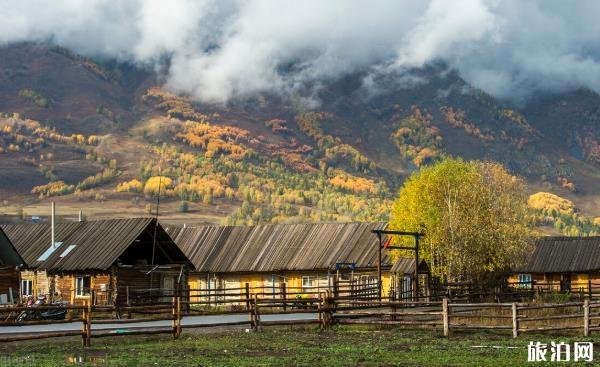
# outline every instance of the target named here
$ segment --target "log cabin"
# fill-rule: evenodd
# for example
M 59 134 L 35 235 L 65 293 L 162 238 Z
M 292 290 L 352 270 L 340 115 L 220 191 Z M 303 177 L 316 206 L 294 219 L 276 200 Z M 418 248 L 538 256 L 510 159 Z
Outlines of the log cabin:
M 511 285 L 522 288 L 539 288 L 544 290 L 570 292 L 589 292 L 594 289 L 598 290 L 600 286 L 600 236 L 588 237 L 547 236 L 538 238 L 535 242 L 534 250 L 524 266 L 517 268 L 511 275 L 508 280 Z
M 10 240 L 0 227 L 0 304 L 14 303 L 19 300 L 20 274 L 20 270 L 26 264 L 18 253 Z
M 194 300 L 204 299 L 213 289 L 242 289 L 247 282 L 252 289 L 264 289 L 266 294 L 280 294 L 282 289 L 308 296 L 326 290 L 341 292 L 347 291 L 344 287 L 367 289 L 377 287 L 378 238 L 371 230 L 385 228 L 386 223 L 312 223 L 308 224 L 284 224 L 248 226 L 210 226 L 188 227 L 167 226 L 166 230 L 194 265 L 195 269 L 189 276 L 190 297 Z M 392 258 L 387 250 L 382 251 L 382 296 L 398 294 L 400 290 L 393 290 L 402 283 L 392 281 Z M 407 280 L 405 272 L 411 265 L 414 273 L 414 259 L 397 268 L 397 275 Z
M 160 297 L 153 290 L 165 293 L 187 284 L 187 274 L 191 264 L 187 258 L 166 233 L 161 225 L 153 218 L 135 218 L 131 219 L 114 219 L 74 222 L 60 222 L 55 225 L 55 244 L 51 243 L 51 229 L 49 224 L 29 224 L 7 225 L 2 227 L 23 258 L 28 268 L 21 276 L 27 287 L 21 286 L 21 295 L 26 296 L 46 295 L 52 300 L 63 300 L 75 304 L 90 300 L 97 304 L 113 304 L 134 303 L 141 298 Z

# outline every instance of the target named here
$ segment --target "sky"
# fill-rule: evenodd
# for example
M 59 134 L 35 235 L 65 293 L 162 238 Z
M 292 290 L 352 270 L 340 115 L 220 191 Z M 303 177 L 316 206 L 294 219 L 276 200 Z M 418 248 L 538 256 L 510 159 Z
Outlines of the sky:
M 288 1 L 284 0 L 53 0 L 0 0 L 0 45 L 28 41 L 59 44 L 84 55 L 117 59 L 164 71 L 166 84 L 173 91 L 188 94 L 206 102 L 225 102 L 232 98 L 248 96 L 258 92 L 291 93 L 308 84 L 314 85 L 352 73 L 387 73 L 401 82 L 414 69 L 441 62 L 458 72 L 467 82 L 497 97 L 507 99 L 526 98 L 540 91 L 558 92 L 584 87 L 600 92 L 600 1 L 516 0 L 319 0 Z

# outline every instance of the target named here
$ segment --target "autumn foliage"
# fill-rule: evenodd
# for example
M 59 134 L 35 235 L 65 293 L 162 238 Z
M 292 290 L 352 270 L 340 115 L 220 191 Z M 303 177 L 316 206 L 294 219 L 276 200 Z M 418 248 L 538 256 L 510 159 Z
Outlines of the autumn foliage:
M 554 194 L 546 192 L 539 192 L 530 196 L 528 200 L 528 205 L 532 208 L 541 210 L 548 213 L 555 211 L 559 213 L 566 214 L 573 214 L 575 210 L 575 206 L 573 202 L 569 200 Z
M 527 208 L 524 181 L 511 175 L 500 164 L 474 161 L 468 162 L 457 159 L 446 159 L 438 163 L 421 169 L 410 177 L 403 185 L 393 206 L 390 229 L 417 231 L 426 231 L 421 248 L 421 255 L 428 261 L 434 274 L 450 281 L 465 281 L 484 282 L 491 273 L 506 271 L 517 264 L 531 248 L 529 242 L 531 234 L 527 219 Z

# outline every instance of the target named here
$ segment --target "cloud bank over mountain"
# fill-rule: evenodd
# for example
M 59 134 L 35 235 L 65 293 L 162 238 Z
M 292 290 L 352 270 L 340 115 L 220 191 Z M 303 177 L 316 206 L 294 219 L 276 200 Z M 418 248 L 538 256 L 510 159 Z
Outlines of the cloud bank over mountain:
M 379 70 L 396 76 L 439 61 L 455 69 L 471 84 L 501 98 L 521 98 L 540 90 L 561 91 L 583 86 L 600 92 L 600 23 L 596 20 L 600 11 L 600 1 L 567 2 L 555 0 L 524 1 L 514 0 L 409 0 L 374 0 L 370 1 L 334 0 L 325 1 L 207 0 L 126 0 L 122 1 L 94 0 L 58 0 L 51 2 L 36 0 L 0 0 L 0 44 L 28 41 L 57 43 L 86 55 L 116 58 L 166 70 L 166 84 L 176 91 L 191 94 L 204 101 L 223 102 L 231 98 L 259 92 L 291 92 L 307 84 L 316 85 L 321 81 L 358 71 Z

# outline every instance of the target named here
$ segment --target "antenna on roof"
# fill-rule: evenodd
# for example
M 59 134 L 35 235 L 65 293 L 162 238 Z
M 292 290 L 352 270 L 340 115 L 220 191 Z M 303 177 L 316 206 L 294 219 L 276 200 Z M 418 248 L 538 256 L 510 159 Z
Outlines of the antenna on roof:
M 166 146 L 163 142 L 159 163 L 158 171 L 159 179 L 157 196 L 157 200 L 155 216 L 155 224 L 153 238 L 151 265 L 154 266 L 155 260 L 155 252 L 157 237 L 158 222 L 159 210 L 160 200 L 162 181 L 162 165 Z

